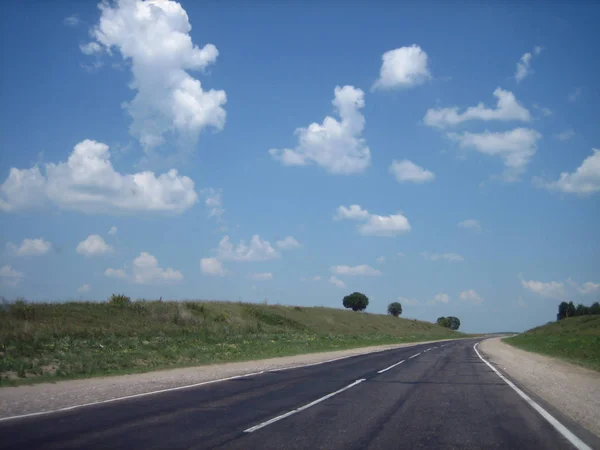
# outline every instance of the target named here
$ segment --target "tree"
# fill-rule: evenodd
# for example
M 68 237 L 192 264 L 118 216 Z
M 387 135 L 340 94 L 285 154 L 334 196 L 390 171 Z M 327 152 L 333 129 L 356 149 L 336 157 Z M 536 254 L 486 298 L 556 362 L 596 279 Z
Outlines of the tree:
M 440 326 L 448 328 L 450 328 L 450 321 L 448 318 L 444 317 L 439 317 L 436 323 Z
M 572 301 L 570 302 L 569 302 L 567 310 L 567 317 L 573 317 L 575 314 L 576 309 L 575 306 Z
M 361 311 L 367 308 L 369 301 L 368 297 L 364 294 L 357 292 L 351 293 L 353 294 L 348 295 L 343 298 L 343 307 L 351 309 L 354 311 Z
M 599 302 L 595 302 L 590 306 L 589 310 L 589 314 L 598 315 L 600 315 L 600 304 Z
M 449 328 L 453 330 L 458 330 L 460 326 L 460 321 L 457 317 L 451 316 L 447 318 L 450 322 L 450 326 Z
M 586 306 L 580 303 L 581 304 L 578 304 L 575 310 L 575 316 L 579 316 L 588 315 L 589 313 L 589 308 Z
M 402 314 L 402 307 L 400 303 L 398 302 L 393 302 L 388 305 L 388 314 L 392 315 L 395 317 L 397 317 Z
M 561 320 L 567 317 L 568 317 L 568 303 L 564 301 L 559 304 L 559 309 L 557 317 L 557 320 Z

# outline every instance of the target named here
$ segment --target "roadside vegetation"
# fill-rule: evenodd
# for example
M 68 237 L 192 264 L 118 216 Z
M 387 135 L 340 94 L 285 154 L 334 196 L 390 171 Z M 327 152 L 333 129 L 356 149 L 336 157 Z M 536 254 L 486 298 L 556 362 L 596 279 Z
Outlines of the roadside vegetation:
M 516 336 L 504 339 L 505 342 L 522 349 L 555 357 L 596 370 L 600 372 L 600 315 L 589 315 L 562 318 L 556 322 L 551 322 L 546 325 L 538 327 Z
M 27 303 L 22 300 L 0 306 L 0 385 L 6 385 L 103 375 L 140 372 L 166 368 L 255 359 L 366 346 L 463 337 L 465 335 L 431 323 L 385 315 L 363 313 L 331 308 L 288 306 L 227 302 L 188 301 L 184 302 L 132 300 L 123 295 L 115 295 L 107 302 Z M 354 297 L 360 301 L 355 307 L 361 308 L 365 299 Z

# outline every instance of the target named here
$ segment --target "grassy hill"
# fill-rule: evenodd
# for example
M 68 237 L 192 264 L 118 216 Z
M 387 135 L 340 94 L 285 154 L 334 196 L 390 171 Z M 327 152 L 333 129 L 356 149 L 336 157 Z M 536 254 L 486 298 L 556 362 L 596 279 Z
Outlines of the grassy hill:
M 559 358 L 596 370 L 600 371 L 600 314 L 567 318 L 538 327 L 516 336 L 505 339 L 505 342 L 528 351 L 536 352 Z
M 62 303 L 22 303 L 5 304 L 0 310 L 0 385 L 4 385 L 101 375 L 147 371 L 163 368 L 245 360 L 374 345 L 461 337 L 465 335 L 427 322 L 321 307 L 271 306 L 257 304 L 225 302 L 181 302 L 138 301 L 120 305 L 107 303 L 74 302 Z

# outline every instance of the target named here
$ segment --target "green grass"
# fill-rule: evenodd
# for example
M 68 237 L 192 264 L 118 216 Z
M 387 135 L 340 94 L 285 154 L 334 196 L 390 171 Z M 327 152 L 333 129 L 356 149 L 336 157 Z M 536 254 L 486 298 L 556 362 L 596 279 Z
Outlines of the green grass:
M 600 315 L 583 316 L 568 318 L 539 327 L 513 337 L 504 339 L 505 342 L 522 349 L 555 357 L 596 370 L 600 372 Z
M 246 360 L 374 345 L 464 337 L 464 335 L 427 322 L 320 307 L 276 306 L 227 302 L 181 302 L 138 301 L 125 304 L 78 302 L 56 303 L 16 303 L 0 307 L 0 386 L 103 375 L 140 372 L 166 368 Z

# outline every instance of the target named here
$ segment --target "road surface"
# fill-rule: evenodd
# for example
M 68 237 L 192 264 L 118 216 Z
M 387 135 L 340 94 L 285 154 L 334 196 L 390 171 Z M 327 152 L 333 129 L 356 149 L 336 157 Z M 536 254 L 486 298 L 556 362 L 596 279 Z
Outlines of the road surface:
M 0 449 L 140 448 L 145 449 L 189 448 L 282 449 L 551 449 L 574 449 L 573 445 L 480 359 L 473 347 L 477 339 L 420 345 L 347 358 L 328 363 L 263 373 L 208 385 L 85 407 L 67 411 L 0 422 Z

